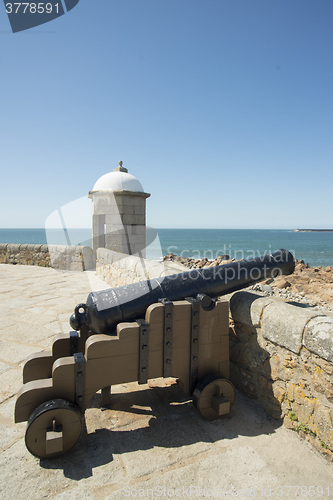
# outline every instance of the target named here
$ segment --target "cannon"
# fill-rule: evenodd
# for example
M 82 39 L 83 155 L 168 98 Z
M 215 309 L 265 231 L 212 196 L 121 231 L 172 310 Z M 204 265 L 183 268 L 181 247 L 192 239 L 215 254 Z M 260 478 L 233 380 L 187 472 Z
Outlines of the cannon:
M 27 360 L 23 369 L 23 385 L 18 394 L 15 407 L 15 422 L 27 421 L 25 440 L 27 449 L 35 456 L 41 458 L 55 457 L 70 450 L 80 439 L 84 425 L 84 413 L 92 397 L 101 390 L 102 406 L 111 406 L 111 385 L 137 381 L 141 385 L 150 379 L 172 377 L 177 379 L 183 391 L 191 395 L 195 406 L 204 419 L 213 420 L 228 414 L 234 401 L 234 388 L 229 380 L 229 325 L 228 302 L 221 300 L 222 296 L 279 274 L 292 274 L 295 266 L 293 255 L 286 250 L 279 250 L 270 255 L 233 262 L 225 265 L 193 270 L 183 273 L 140 282 L 113 289 L 90 293 L 85 304 L 78 304 L 70 320 L 73 331 L 68 334 L 58 335 L 53 343 L 51 351 L 33 354 Z

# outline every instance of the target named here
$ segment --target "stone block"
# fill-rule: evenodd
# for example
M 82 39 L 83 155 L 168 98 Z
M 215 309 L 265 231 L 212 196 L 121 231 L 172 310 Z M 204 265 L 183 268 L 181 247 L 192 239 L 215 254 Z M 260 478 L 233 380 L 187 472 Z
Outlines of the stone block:
M 117 253 L 122 255 L 122 258 L 124 258 L 124 255 L 128 254 L 127 249 L 126 247 L 126 250 L 123 246 L 119 245 L 112 245 L 108 248 L 111 250 Z
M 140 260 L 138 257 L 131 255 L 129 256 L 128 256 L 124 259 L 125 269 L 134 273 L 135 270 L 139 260 Z
M 139 259 L 139 261 L 136 266 L 135 271 L 135 273 L 138 279 L 138 281 L 142 281 L 148 279 L 148 273 L 145 266 L 144 261 L 145 263 L 144 259 Z
M 135 243 L 135 245 L 132 241 L 130 244 L 131 254 L 136 256 L 139 258 L 144 258 L 144 260 L 146 256 L 145 253 L 146 248 L 144 243 Z
M 20 245 L 18 244 L 8 244 L 8 253 L 19 253 L 20 249 Z
M 94 269 L 94 257 L 92 248 L 88 246 L 84 246 L 83 248 L 82 246 L 82 255 L 84 266 L 84 270 Z
M 132 215 L 126 214 L 122 216 L 122 220 L 124 225 L 131 225 L 135 224 L 135 220 L 136 220 L 134 215 Z
M 317 365 L 311 379 L 311 385 L 314 390 L 320 394 L 324 395 L 329 402 L 333 403 L 333 380 L 330 380 L 329 376 L 321 369 Z
M 123 215 L 123 223 L 124 225 L 128 224 L 135 225 L 144 225 L 145 223 L 145 216 L 143 215 Z
M 134 234 L 135 234 L 134 229 L 137 226 L 131 225 L 125 225 L 123 226 L 125 231 L 126 231 L 127 235 L 130 236 Z
M 313 421 L 314 431 L 320 438 L 323 442 L 329 445 L 333 446 L 332 421 L 332 417 L 331 412 L 329 408 L 323 405 L 317 405 L 313 415 Z
M 302 345 L 303 337 L 303 333 L 308 322 L 319 313 L 311 312 L 299 307 L 290 305 L 282 302 L 274 301 L 266 306 L 262 314 L 261 326 L 262 330 L 262 334 L 264 338 L 282 347 L 284 347 L 297 354 L 300 352 Z
M 137 215 L 146 215 L 146 208 L 145 204 L 140 204 L 142 205 L 136 205 L 134 208 L 134 213 Z
M 127 250 L 128 240 L 126 234 L 116 233 L 117 232 L 113 233 L 110 233 L 105 235 L 105 240 L 106 246 L 107 248 L 111 248 L 115 245 L 116 246 L 122 246 L 126 248 Z
M 98 207 L 93 204 L 92 207 L 92 217 L 100 215 L 105 213 L 102 208 Z
M 102 248 L 105 247 L 105 237 L 104 233 L 101 234 L 95 233 L 95 235 L 92 241 L 93 247 L 93 248 L 96 252 L 98 248 Z
M 123 221 L 121 215 L 120 216 L 119 212 L 115 213 L 109 213 L 105 212 L 105 223 L 108 228 L 109 225 L 112 229 L 114 225 L 115 226 L 121 226 L 123 225 Z
M 105 233 L 108 234 L 120 233 L 124 233 L 125 230 L 122 221 L 120 221 L 120 222 L 112 224 L 106 224 L 105 229 Z
M 146 226 L 144 225 L 133 225 L 135 226 L 130 226 L 133 235 L 142 235 L 146 236 Z
M 114 194 L 116 203 L 118 207 L 118 208 L 122 207 L 126 205 L 131 205 L 133 204 L 136 197 L 134 194 L 134 196 L 129 194 L 116 194 L 118 193 Z
M 98 206 L 105 205 L 115 205 L 116 203 L 116 198 L 112 191 L 105 191 L 107 192 L 102 192 L 96 193 L 92 196 L 93 204 L 94 205 L 98 207 Z
M 135 225 L 145 225 L 146 221 L 145 220 L 145 215 L 135 215 Z
M 311 319 L 307 324 L 305 328 L 303 341 L 303 345 L 310 351 L 329 362 L 333 362 L 333 318 L 326 316 L 318 316 Z
M 146 250 L 145 245 L 141 244 L 135 244 L 137 245 L 132 245 L 131 248 L 132 254 L 144 259 L 146 258 Z
M 68 266 L 65 267 L 72 271 L 82 271 L 84 270 L 83 266 L 84 267 L 82 263 L 76 262 L 70 262 Z
M 158 278 L 162 276 L 164 272 L 164 267 L 162 264 L 151 262 L 147 268 L 149 279 L 156 278 Z
M 122 215 L 134 215 L 135 213 L 135 206 L 133 205 L 122 205 L 120 209 L 119 210 Z
M 124 255 L 126 255 L 122 252 L 118 252 L 114 250 L 106 249 L 105 249 L 111 257 L 112 260 L 110 261 L 114 264 L 117 265 L 118 262 L 124 259 Z
M 136 245 L 140 246 L 141 245 L 142 249 L 145 245 L 145 236 L 143 235 L 131 235 L 129 238 L 130 244 L 132 245 Z
M 241 291 L 235 293 L 230 300 L 230 309 L 232 317 L 234 321 L 242 323 L 249 326 L 259 327 L 262 314 L 265 307 L 275 301 L 274 299 L 263 296 L 252 292 Z

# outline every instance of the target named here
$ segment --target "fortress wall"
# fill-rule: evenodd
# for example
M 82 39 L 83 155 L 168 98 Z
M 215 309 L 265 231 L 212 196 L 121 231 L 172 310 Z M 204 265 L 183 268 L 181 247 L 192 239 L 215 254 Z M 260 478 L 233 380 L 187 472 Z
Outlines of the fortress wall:
M 284 425 L 299 432 L 322 451 L 333 457 L 333 317 L 299 304 L 290 304 L 276 298 L 266 296 L 250 291 L 241 291 L 233 294 L 230 298 L 230 377 L 235 386 L 250 397 L 258 399 L 261 405 L 272 417 L 283 420 Z M 100 248 L 97 252 L 96 272 L 112 286 L 116 287 L 151 278 L 188 270 L 183 266 L 168 262 L 169 266 L 165 268 L 162 264 Z
M 333 457 L 333 316 L 327 316 L 321 312 L 283 302 L 279 300 L 246 291 L 234 293 L 230 300 L 231 323 L 230 334 L 230 367 L 231 379 L 236 386 L 249 396 L 258 399 L 262 407 L 274 418 L 281 418 L 286 426 L 295 430 L 311 441 L 321 450 Z
M 145 280 L 188 271 L 188 268 L 178 263 L 168 262 L 161 263 L 141 258 L 135 255 L 129 255 L 100 247 L 97 251 L 96 272 L 101 278 L 113 287 L 123 286 L 129 284 Z
M 244 290 L 230 295 L 230 377 L 235 386 L 251 397 L 258 399 L 262 407 L 273 417 L 283 420 L 284 425 L 295 430 L 308 439 L 323 452 L 333 457 L 333 316 L 295 303 L 291 304 L 276 298 Z M 57 246 L 18 244 L 0 244 L 0 263 L 35 265 L 80 271 L 93 268 L 93 252 L 90 247 L 72 246 Z M 186 271 L 189 269 L 178 263 L 168 261 L 159 263 L 113 251 L 101 247 L 97 252 L 96 272 L 101 278 L 114 287 Z
M 91 248 L 86 246 L 45 245 L 25 244 L 0 244 L 0 263 L 28 265 L 33 265 L 45 267 L 52 267 L 56 269 L 82 271 L 93 268 L 93 252 Z

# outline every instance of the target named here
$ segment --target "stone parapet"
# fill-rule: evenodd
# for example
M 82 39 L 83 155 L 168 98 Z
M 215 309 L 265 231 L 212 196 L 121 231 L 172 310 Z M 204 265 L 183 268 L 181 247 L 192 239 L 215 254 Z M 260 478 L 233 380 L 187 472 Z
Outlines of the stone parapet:
M 333 457 L 333 316 L 324 315 L 322 312 L 286 303 L 279 300 L 246 291 L 234 293 L 230 300 L 230 310 L 232 318 L 230 339 L 231 379 L 237 387 L 251 397 L 257 398 L 266 411 L 274 418 L 281 418 L 287 427 L 295 429 L 308 438 L 323 451 Z
M 97 253 L 96 272 L 101 278 L 109 284 L 114 287 L 122 286 L 133 283 L 149 279 L 156 278 L 188 271 L 186 267 L 180 264 L 168 262 L 160 263 L 146 259 L 133 255 L 129 255 L 104 248 L 98 248 Z
M 0 263 L 12 264 L 33 265 L 44 267 L 51 267 L 57 269 L 79 271 L 83 271 L 94 268 L 93 256 L 93 252 L 91 248 L 87 246 L 46 245 L 30 244 L 0 244 Z

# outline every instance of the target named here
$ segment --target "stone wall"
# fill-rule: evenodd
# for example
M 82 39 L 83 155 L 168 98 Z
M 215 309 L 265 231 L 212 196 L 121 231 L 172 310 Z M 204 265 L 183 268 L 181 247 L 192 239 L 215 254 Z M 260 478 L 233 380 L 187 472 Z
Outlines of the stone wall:
M 45 245 L 23 244 L 0 244 L 0 263 L 28 265 L 35 265 L 45 267 L 52 267 L 57 269 L 82 271 L 94 268 L 93 257 L 93 252 L 91 248 L 86 246 Z
M 333 457 L 333 317 L 311 309 L 289 304 L 273 298 L 246 291 L 234 293 L 230 300 L 230 309 L 232 317 L 230 339 L 231 379 L 237 387 L 251 397 L 257 398 L 266 411 L 274 418 L 281 418 L 286 426 L 294 429 L 310 440 L 322 451 Z
M 102 279 L 112 286 L 115 287 L 133 283 L 148 279 L 160 277 L 168 275 L 180 273 L 189 270 L 181 264 L 169 262 L 161 263 L 140 258 L 136 256 L 117 252 L 103 248 L 98 248 L 97 253 L 96 272 Z

